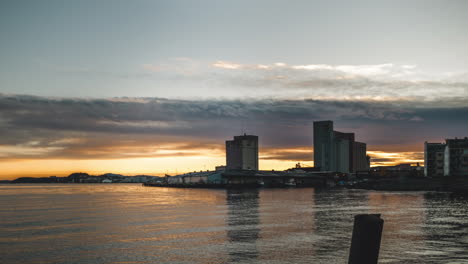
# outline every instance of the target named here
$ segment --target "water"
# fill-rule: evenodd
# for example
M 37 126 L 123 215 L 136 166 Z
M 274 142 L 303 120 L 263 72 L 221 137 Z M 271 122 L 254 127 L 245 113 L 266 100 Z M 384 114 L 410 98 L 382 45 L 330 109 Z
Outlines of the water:
M 468 200 L 452 198 L 448 194 L 415 192 L 403 193 L 351 190 L 321 191 L 311 189 L 209 190 L 144 187 L 138 184 L 37 184 L 33 185 L 0 185 L 0 263 L 347 263 L 354 215 L 361 213 L 380 213 L 385 221 L 379 261 L 383 263 L 468 263 Z

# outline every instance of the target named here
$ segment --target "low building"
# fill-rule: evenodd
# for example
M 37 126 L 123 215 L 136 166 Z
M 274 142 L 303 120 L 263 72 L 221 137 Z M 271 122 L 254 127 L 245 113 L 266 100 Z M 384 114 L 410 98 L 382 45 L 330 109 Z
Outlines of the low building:
M 379 166 L 373 167 L 370 169 L 369 176 L 374 177 L 386 177 L 390 178 L 397 177 L 422 177 L 423 175 L 423 167 L 419 165 L 419 163 L 416 164 L 406 163 L 396 165 L 392 166 Z
M 193 185 L 214 184 L 222 184 L 226 181 L 222 178 L 222 174 L 224 171 L 203 171 L 201 172 L 192 172 L 174 176 L 167 176 L 167 184 L 178 185 Z
M 225 171 L 226 170 L 226 166 L 225 165 L 221 165 L 219 166 L 215 166 L 215 171 Z

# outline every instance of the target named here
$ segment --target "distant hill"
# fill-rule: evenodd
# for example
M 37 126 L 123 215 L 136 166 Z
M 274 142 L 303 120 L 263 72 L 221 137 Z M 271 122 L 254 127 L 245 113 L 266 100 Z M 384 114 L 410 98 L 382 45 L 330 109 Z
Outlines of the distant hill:
M 35 177 L 23 177 L 16 179 L 12 181 L 1 181 L 4 183 L 110 183 L 108 182 L 117 183 L 144 183 L 156 181 L 162 178 L 158 176 L 144 175 L 127 176 L 119 174 L 109 173 L 102 174 L 97 176 L 82 172 L 75 172 L 66 177 L 58 177 L 54 176 L 37 178 Z
M 21 177 L 10 182 L 13 183 L 55 183 L 57 182 L 57 178 L 55 176 L 54 178 L 50 177 L 43 177 L 39 178 L 31 177 Z

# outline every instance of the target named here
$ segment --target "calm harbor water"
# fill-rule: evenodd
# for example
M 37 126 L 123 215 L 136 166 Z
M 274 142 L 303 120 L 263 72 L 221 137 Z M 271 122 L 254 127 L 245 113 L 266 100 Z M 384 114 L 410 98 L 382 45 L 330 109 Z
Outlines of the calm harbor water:
M 21 185 L 0 185 L 0 263 L 347 263 L 354 214 L 363 213 L 380 213 L 385 221 L 379 263 L 468 263 L 468 200 L 461 198 L 450 198 L 448 194 L 415 192 L 402 193 L 352 190 L 319 191 L 312 188 L 295 189 L 219 190 L 144 187 L 138 184 L 45 184 Z

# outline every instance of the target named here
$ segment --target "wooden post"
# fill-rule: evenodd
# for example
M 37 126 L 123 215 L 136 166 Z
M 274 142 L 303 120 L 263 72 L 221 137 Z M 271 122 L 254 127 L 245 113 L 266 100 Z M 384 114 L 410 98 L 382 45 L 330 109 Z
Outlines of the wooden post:
M 380 218 L 380 214 L 361 214 L 355 216 L 354 223 L 351 245 L 349 257 L 348 264 L 377 264 L 380 246 L 382 232 L 384 220 Z

